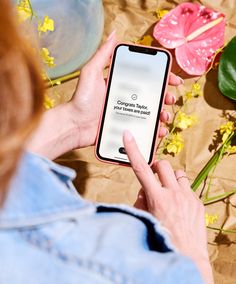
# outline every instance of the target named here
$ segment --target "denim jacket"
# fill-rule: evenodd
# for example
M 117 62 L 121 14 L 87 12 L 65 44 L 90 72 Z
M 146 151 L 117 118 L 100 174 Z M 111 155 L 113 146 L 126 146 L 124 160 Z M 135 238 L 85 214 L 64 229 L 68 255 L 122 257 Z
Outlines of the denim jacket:
M 11 183 L 9 192 L 0 213 L 0 284 L 70 284 L 74 283 L 85 284 L 120 284 L 185 283 L 198 284 L 203 283 L 199 273 L 192 261 L 178 253 L 171 243 L 166 232 L 157 220 L 148 213 L 123 205 L 96 204 L 83 200 L 73 187 L 72 180 L 75 176 L 75 172 L 70 169 L 58 165 L 46 159 L 30 153 L 25 153 L 22 158 L 17 171 Z

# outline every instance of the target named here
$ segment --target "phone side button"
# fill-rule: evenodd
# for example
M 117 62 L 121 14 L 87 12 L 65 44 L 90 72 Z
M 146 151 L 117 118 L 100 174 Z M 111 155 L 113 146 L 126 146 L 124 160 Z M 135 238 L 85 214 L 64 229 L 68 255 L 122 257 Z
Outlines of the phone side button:
M 126 154 L 125 148 L 124 147 L 120 147 L 119 149 L 119 153 L 124 154 Z

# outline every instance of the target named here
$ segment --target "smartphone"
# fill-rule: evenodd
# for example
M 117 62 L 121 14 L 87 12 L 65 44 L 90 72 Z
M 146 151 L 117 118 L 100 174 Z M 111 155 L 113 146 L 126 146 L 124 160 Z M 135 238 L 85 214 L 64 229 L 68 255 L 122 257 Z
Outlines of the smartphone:
M 96 142 L 95 152 L 96 156 L 100 161 L 129 166 L 130 163 L 123 144 L 123 133 L 126 129 L 130 131 L 134 137 L 139 148 L 144 158 L 148 164 L 152 163 L 156 146 L 157 135 L 161 110 L 171 64 L 171 56 L 169 52 L 163 49 L 151 47 L 121 43 L 117 45 L 114 51 L 108 79 L 106 97 Z

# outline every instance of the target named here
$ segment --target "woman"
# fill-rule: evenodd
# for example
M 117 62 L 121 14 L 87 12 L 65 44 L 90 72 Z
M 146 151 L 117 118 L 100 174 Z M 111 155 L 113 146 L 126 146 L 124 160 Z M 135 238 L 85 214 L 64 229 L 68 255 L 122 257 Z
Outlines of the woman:
M 0 283 L 97 283 L 203 283 L 213 283 L 212 274 L 207 251 L 206 231 L 204 221 L 204 207 L 191 190 L 188 179 L 183 171 L 174 172 L 169 163 L 165 161 L 156 161 L 151 169 L 143 159 L 132 136 L 127 130 L 124 134 L 124 144 L 134 171 L 142 187 L 135 206 L 144 210 L 139 210 L 122 205 L 93 204 L 84 200 L 78 195 L 71 182 L 75 175 L 72 170 L 55 164 L 49 160 L 75 148 L 85 147 L 94 143 L 105 89 L 103 71 L 116 44 L 114 32 L 82 70 L 79 83 L 72 101 L 42 114 L 43 92 L 43 85 L 37 63 L 33 61 L 31 51 L 20 35 L 10 1 L 0 0 L 0 155 L 0 195 L 1 199 L 0 222 Z M 181 79 L 171 74 L 169 83 L 176 85 L 181 84 Z M 170 95 L 166 95 L 166 103 L 172 103 L 174 98 Z M 162 112 L 162 121 L 167 121 L 168 113 Z M 161 129 L 160 134 L 165 134 L 165 129 Z M 143 211 L 148 210 L 152 215 Z M 156 178 L 158 174 L 160 183 Z

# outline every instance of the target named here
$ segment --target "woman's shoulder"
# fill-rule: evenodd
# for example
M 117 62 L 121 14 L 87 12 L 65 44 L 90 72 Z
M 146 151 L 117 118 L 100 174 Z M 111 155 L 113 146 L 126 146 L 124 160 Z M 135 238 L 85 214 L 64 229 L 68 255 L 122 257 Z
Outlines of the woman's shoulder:
M 1 245 L 0 266 L 2 271 L 0 277 L 1 283 L 26 283 L 28 278 L 34 279 L 33 283 L 76 283 L 79 278 L 82 284 L 119 283 L 193 283 L 203 283 L 193 263 L 164 244 L 163 234 L 157 228 L 155 224 L 140 212 L 133 213 L 131 209 L 115 205 L 111 206 L 98 205 L 96 212 L 85 212 L 81 215 L 75 214 L 71 217 L 56 220 L 39 225 L 8 230 L 0 230 L 0 241 Z M 7 279 L 9 281 L 1 281 Z
M 19 227 L 39 225 L 68 216 L 74 212 L 86 210 L 93 210 L 92 204 L 82 199 L 77 193 L 72 183 L 72 180 L 75 176 L 74 171 L 68 168 L 63 167 L 42 157 L 29 153 L 25 153 L 22 157 L 16 172 L 10 184 L 10 187 L 4 203 L 0 211 L 0 228 L 10 229 Z
M 175 252 L 165 231 L 154 217 L 147 213 L 124 205 L 95 204 L 84 200 L 75 190 L 71 181 L 73 176 L 71 171 L 35 155 L 27 153 L 23 159 L 12 183 L 8 196 L 0 213 L 0 244 L 1 248 L 0 261 L 0 283 L 26 283 L 31 279 L 35 283 L 77 283 L 79 278 L 82 284 L 119 283 L 158 283 L 175 283 L 174 279 L 188 279 L 191 275 L 191 280 L 185 283 L 201 283 L 199 274 L 191 261 Z M 172 272 L 173 278 L 169 278 L 168 272 Z

